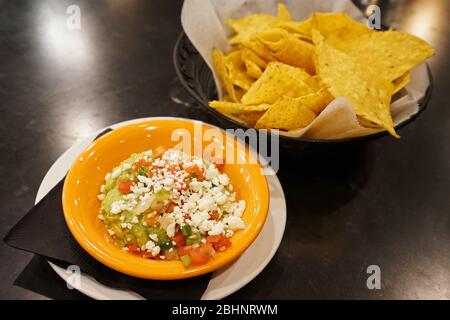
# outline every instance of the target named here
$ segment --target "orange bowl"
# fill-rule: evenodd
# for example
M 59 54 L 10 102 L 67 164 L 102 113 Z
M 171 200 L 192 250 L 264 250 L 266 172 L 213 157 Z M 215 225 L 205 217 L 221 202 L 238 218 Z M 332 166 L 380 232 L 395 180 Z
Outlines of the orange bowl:
M 65 218 L 70 231 L 79 244 L 93 257 L 105 265 L 117 271 L 140 278 L 166 280 L 187 278 L 209 273 L 230 263 L 239 257 L 255 239 L 263 227 L 267 215 L 269 203 L 269 192 L 266 179 L 258 162 L 254 160 L 249 149 L 233 136 L 215 127 L 197 121 L 173 118 L 154 118 L 119 128 L 106 134 L 91 144 L 76 160 L 69 171 L 64 184 L 62 201 Z M 210 128 L 221 135 L 213 140 L 221 144 L 221 149 L 234 155 L 236 160 L 224 166 L 224 172 L 229 175 L 238 199 L 246 200 L 246 208 L 242 217 L 246 225 L 245 229 L 237 231 L 231 239 L 233 245 L 224 252 L 219 252 L 216 258 L 201 266 L 184 268 L 180 261 L 167 261 L 151 260 L 136 256 L 122 250 L 108 234 L 103 223 L 97 218 L 101 202 L 97 198 L 106 173 L 133 154 L 158 147 L 172 148 L 181 142 L 172 138 L 178 134 L 183 134 L 184 142 L 192 144 L 191 154 L 207 149 L 211 142 L 199 136 L 199 132 L 205 133 Z

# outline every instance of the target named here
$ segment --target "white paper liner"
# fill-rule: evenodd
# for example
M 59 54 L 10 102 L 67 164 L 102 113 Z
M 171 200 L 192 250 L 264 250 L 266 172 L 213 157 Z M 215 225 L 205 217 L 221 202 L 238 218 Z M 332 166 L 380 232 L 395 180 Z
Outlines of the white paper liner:
M 214 71 L 212 61 L 212 49 L 217 48 L 225 52 L 230 50 L 228 39 L 232 32 L 224 22 L 230 18 L 238 18 L 254 13 L 268 13 L 276 16 L 278 0 L 185 0 L 181 15 L 181 20 L 184 31 L 194 46 L 212 70 L 220 98 L 222 98 L 222 88 Z M 328 105 L 316 119 L 305 128 L 288 131 L 279 131 L 279 134 L 294 137 L 303 137 L 319 139 L 337 139 L 355 137 L 367 135 L 384 130 L 367 128 L 360 126 L 350 101 L 342 97 L 338 97 Z M 418 102 L 425 94 L 430 83 L 425 62 L 411 71 L 411 82 L 405 87 L 406 95 L 392 103 L 391 112 L 395 126 L 401 123 L 418 112 Z M 365 18 L 358 8 L 349 0 L 285 0 L 284 2 L 296 20 L 303 20 L 307 18 L 314 12 L 345 12 L 355 20 L 361 21 Z

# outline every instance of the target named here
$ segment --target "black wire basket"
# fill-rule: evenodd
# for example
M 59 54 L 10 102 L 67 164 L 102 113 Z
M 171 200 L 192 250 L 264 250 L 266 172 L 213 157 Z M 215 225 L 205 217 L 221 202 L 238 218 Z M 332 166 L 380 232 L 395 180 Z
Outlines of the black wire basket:
M 204 60 L 195 48 L 184 32 L 181 32 L 176 43 L 173 54 L 173 62 L 178 77 L 182 85 L 188 92 L 203 108 L 217 119 L 223 128 L 230 129 L 237 129 L 239 128 L 246 129 L 250 128 L 243 124 L 227 117 L 212 108 L 208 107 L 208 101 L 217 99 L 217 91 L 212 72 Z M 351 144 L 368 141 L 389 135 L 385 130 L 374 134 L 358 137 L 339 139 L 320 139 L 287 137 L 280 134 L 280 145 L 283 147 L 299 149 L 310 148 L 321 148 L 345 144 Z M 416 120 L 421 113 L 425 110 L 430 100 L 433 86 L 432 82 L 432 78 L 429 66 L 427 64 L 427 72 L 430 84 L 424 96 L 419 102 L 419 111 L 411 117 L 395 127 L 397 131 Z

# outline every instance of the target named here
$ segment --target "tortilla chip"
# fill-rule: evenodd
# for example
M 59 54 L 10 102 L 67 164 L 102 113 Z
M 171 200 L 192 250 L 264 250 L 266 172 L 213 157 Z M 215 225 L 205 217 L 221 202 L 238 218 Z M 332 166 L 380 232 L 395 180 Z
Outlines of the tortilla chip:
M 266 14 L 253 14 L 237 19 L 228 19 L 227 23 L 237 34 L 229 40 L 229 44 L 239 44 L 244 42 L 250 40 L 255 33 L 269 29 L 273 26 L 278 22 L 278 18 L 274 16 Z
M 311 17 L 306 20 L 297 22 L 298 21 L 281 21 L 276 24 L 276 27 L 283 29 L 300 39 L 311 41 L 311 37 L 312 21 Z
M 317 115 L 318 115 L 324 110 L 326 106 L 334 100 L 334 98 L 329 92 L 326 87 L 323 87 L 316 92 L 299 98 L 297 99 L 302 99 L 302 102 L 312 111 Z
M 255 126 L 256 128 L 265 129 L 274 129 L 289 130 L 303 128 L 310 124 L 316 117 L 316 114 L 309 109 L 307 105 L 303 103 L 304 97 L 298 98 L 283 97 L 273 104 L 269 109 L 258 121 Z
M 323 86 L 324 88 L 324 84 L 322 83 L 317 75 L 315 75 L 309 78 L 309 79 L 305 81 L 308 86 L 315 92 L 319 91 Z
M 356 114 L 384 128 L 394 136 L 399 137 L 395 131 L 392 118 L 390 112 L 390 103 L 394 88 L 392 83 L 382 78 L 369 66 L 359 64 L 357 60 L 329 45 L 317 30 L 313 30 L 312 35 L 316 50 L 316 69 L 320 78 L 327 86 L 331 94 L 335 97 L 345 97 L 351 101 Z
M 351 38 L 355 34 L 361 35 L 374 32 L 376 32 L 369 28 L 365 25 L 354 20 L 345 13 L 321 13 L 315 12 L 311 17 L 312 23 L 311 30 L 315 29 L 315 30 L 319 31 L 322 36 L 326 38 L 331 34 L 336 32 L 338 30 L 343 29 L 350 34 Z M 345 32 L 342 34 L 345 35 Z
M 239 116 L 240 119 L 245 122 L 246 125 L 250 127 L 255 127 L 256 124 L 259 120 L 265 113 L 265 111 L 260 111 L 262 112 L 254 111 L 256 112 L 252 112 L 244 113 L 240 115 Z
M 410 83 L 411 79 L 411 75 L 410 72 L 406 72 L 404 75 L 397 79 L 393 82 L 394 86 L 394 94 L 395 94 L 405 87 L 406 85 Z
M 253 127 L 254 127 L 257 122 L 262 116 L 265 112 L 265 111 L 260 112 L 256 111 L 242 114 L 240 114 L 223 113 L 225 116 L 233 120 L 246 126 Z
M 435 50 L 425 41 L 417 37 L 404 32 L 390 30 L 382 32 L 371 32 L 352 39 L 348 39 L 337 48 L 353 57 L 365 65 L 369 65 L 373 68 L 377 70 L 378 75 L 392 82 L 403 76 L 404 74 L 435 54 Z
M 244 47 L 241 48 L 242 54 L 242 58 L 244 61 L 247 60 L 251 61 L 260 67 L 261 69 L 265 69 L 266 67 L 268 62 L 266 61 L 257 54 L 252 50 L 248 48 Z
M 327 42 L 332 46 L 342 51 L 347 52 L 349 51 L 349 48 L 354 41 L 358 39 L 362 36 L 369 33 L 376 31 L 369 29 L 363 25 L 360 28 L 359 24 L 354 24 L 345 26 L 335 30 L 335 31 L 330 32 L 326 38 Z
M 363 127 L 375 129 L 379 129 L 380 127 L 380 126 L 374 123 L 359 116 L 357 116 L 357 119 L 360 125 Z
M 272 55 L 278 60 L 287 64 L 305 69 L 308 73 L 313 74 L 315 73 L 314 65 L 312 59 L 314 52 L 314 48 L 312 44 L 301 40 L 290 34 L 284 30 L 279 28 L 259 33 L 256 36 L 268 49 Z
M 235 85 L 247 91 L 253 83 L 254 79 L 248 76 L 246 66 L 241 56 L 241 51 L 238 50 L 230 53 L 225 57 L 226 61 L 226 65 L 231 82 Z
M 235 97 L 236 100 L 234 100 L 228 95 L 224 95 L 224 96 L 223 100 L 229 102 L 234 102 L 238 103 L 241 101 L 242 97 L 246 92 L 247 91 L 243 89 L 238 87 L 234 87 Z
M 257 80 L 243 96 L 241 101 L 246 105 L 271 104 L 278 100 L 281 96 L 298 97 L 314 92 L 305 82 L 311 77 L 306 72 L 299 68 L 294 67 L 278 62 L 271 62 L 268 65 L 262 76 Z
M 255 39 L 251 40 L 245 41 L 243 41 L 239 47 L 246 48 L 252 51 L 263 60 L 267 65 L 267 63 L 272 61 L 276 61 L 276 60 L 267 48 L 259 41 Z
M 239 101 L 236 94 L 234 87 L 229 75 L 226 64 L 226 59 L 222 52 L 218 49 L 214 49 L 212 54 L 213 58 L 214 67 L 219 78 L 223 85 L 225 90 L 232 101 L 238 102 Z
M 280 3 L 278 3 L 278 5 L 277 9 L 278 13 L 277 15 L 280 20 L 286 21 L 290 21 L 292 20 L 292 16 L 291 14 L 285 5 L 286 4 Z
M 222 113 L 236 114 L 256 112 L 259 111 L 265 111 L 269 109 L 270 105 L 263 104 L 259 105 L 245 105 L 241 103 L 237 103 L 222 101 L 218 101 L 214 100 L 209 102 L 209 106 L 214 109 Z
M 254 62 L 251 60 L 244 60 L 244 62 L 246 69 L 247 75 L 250 77 L 257 79 L 263 74 L 263 70 Z

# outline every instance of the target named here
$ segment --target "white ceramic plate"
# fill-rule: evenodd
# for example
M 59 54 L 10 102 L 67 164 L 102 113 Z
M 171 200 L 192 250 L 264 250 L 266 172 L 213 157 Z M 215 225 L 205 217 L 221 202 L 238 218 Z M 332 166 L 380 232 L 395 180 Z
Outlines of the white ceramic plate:
M 270 205 L 268 217 L 259 236 L 237 261 L 230 265 L 213 273 L 211 279 L 202 299 L 214 300 L 223 298 L 235 292 L 243 287 L 256 277 L 267 265 L 273 257 L 281 242 L 284 232 L 286 220 L 286 206 L 285 197 L 280 183 L 276 175 L 267 175 L 270 192 Z M 59 158 L 48 171 L 41 184 L 36 197 L 35 203 L 39 202 L 66 174 L 77 157 L 105 127 L 72 147 L 63 154 Z M 79 291 L 88 296 L 95 299 L 145 299 L 133 291 L 120 290 L 108 287 L 98 282 L 89 276 L 82 273 Z M 59 276 L 66 281 L 69 275 L 66 270 L 48 262 Z M 119 123 L 108 127 L 113 129 L 133 123 L 148 120 L 152 118 L 144 118 Z

